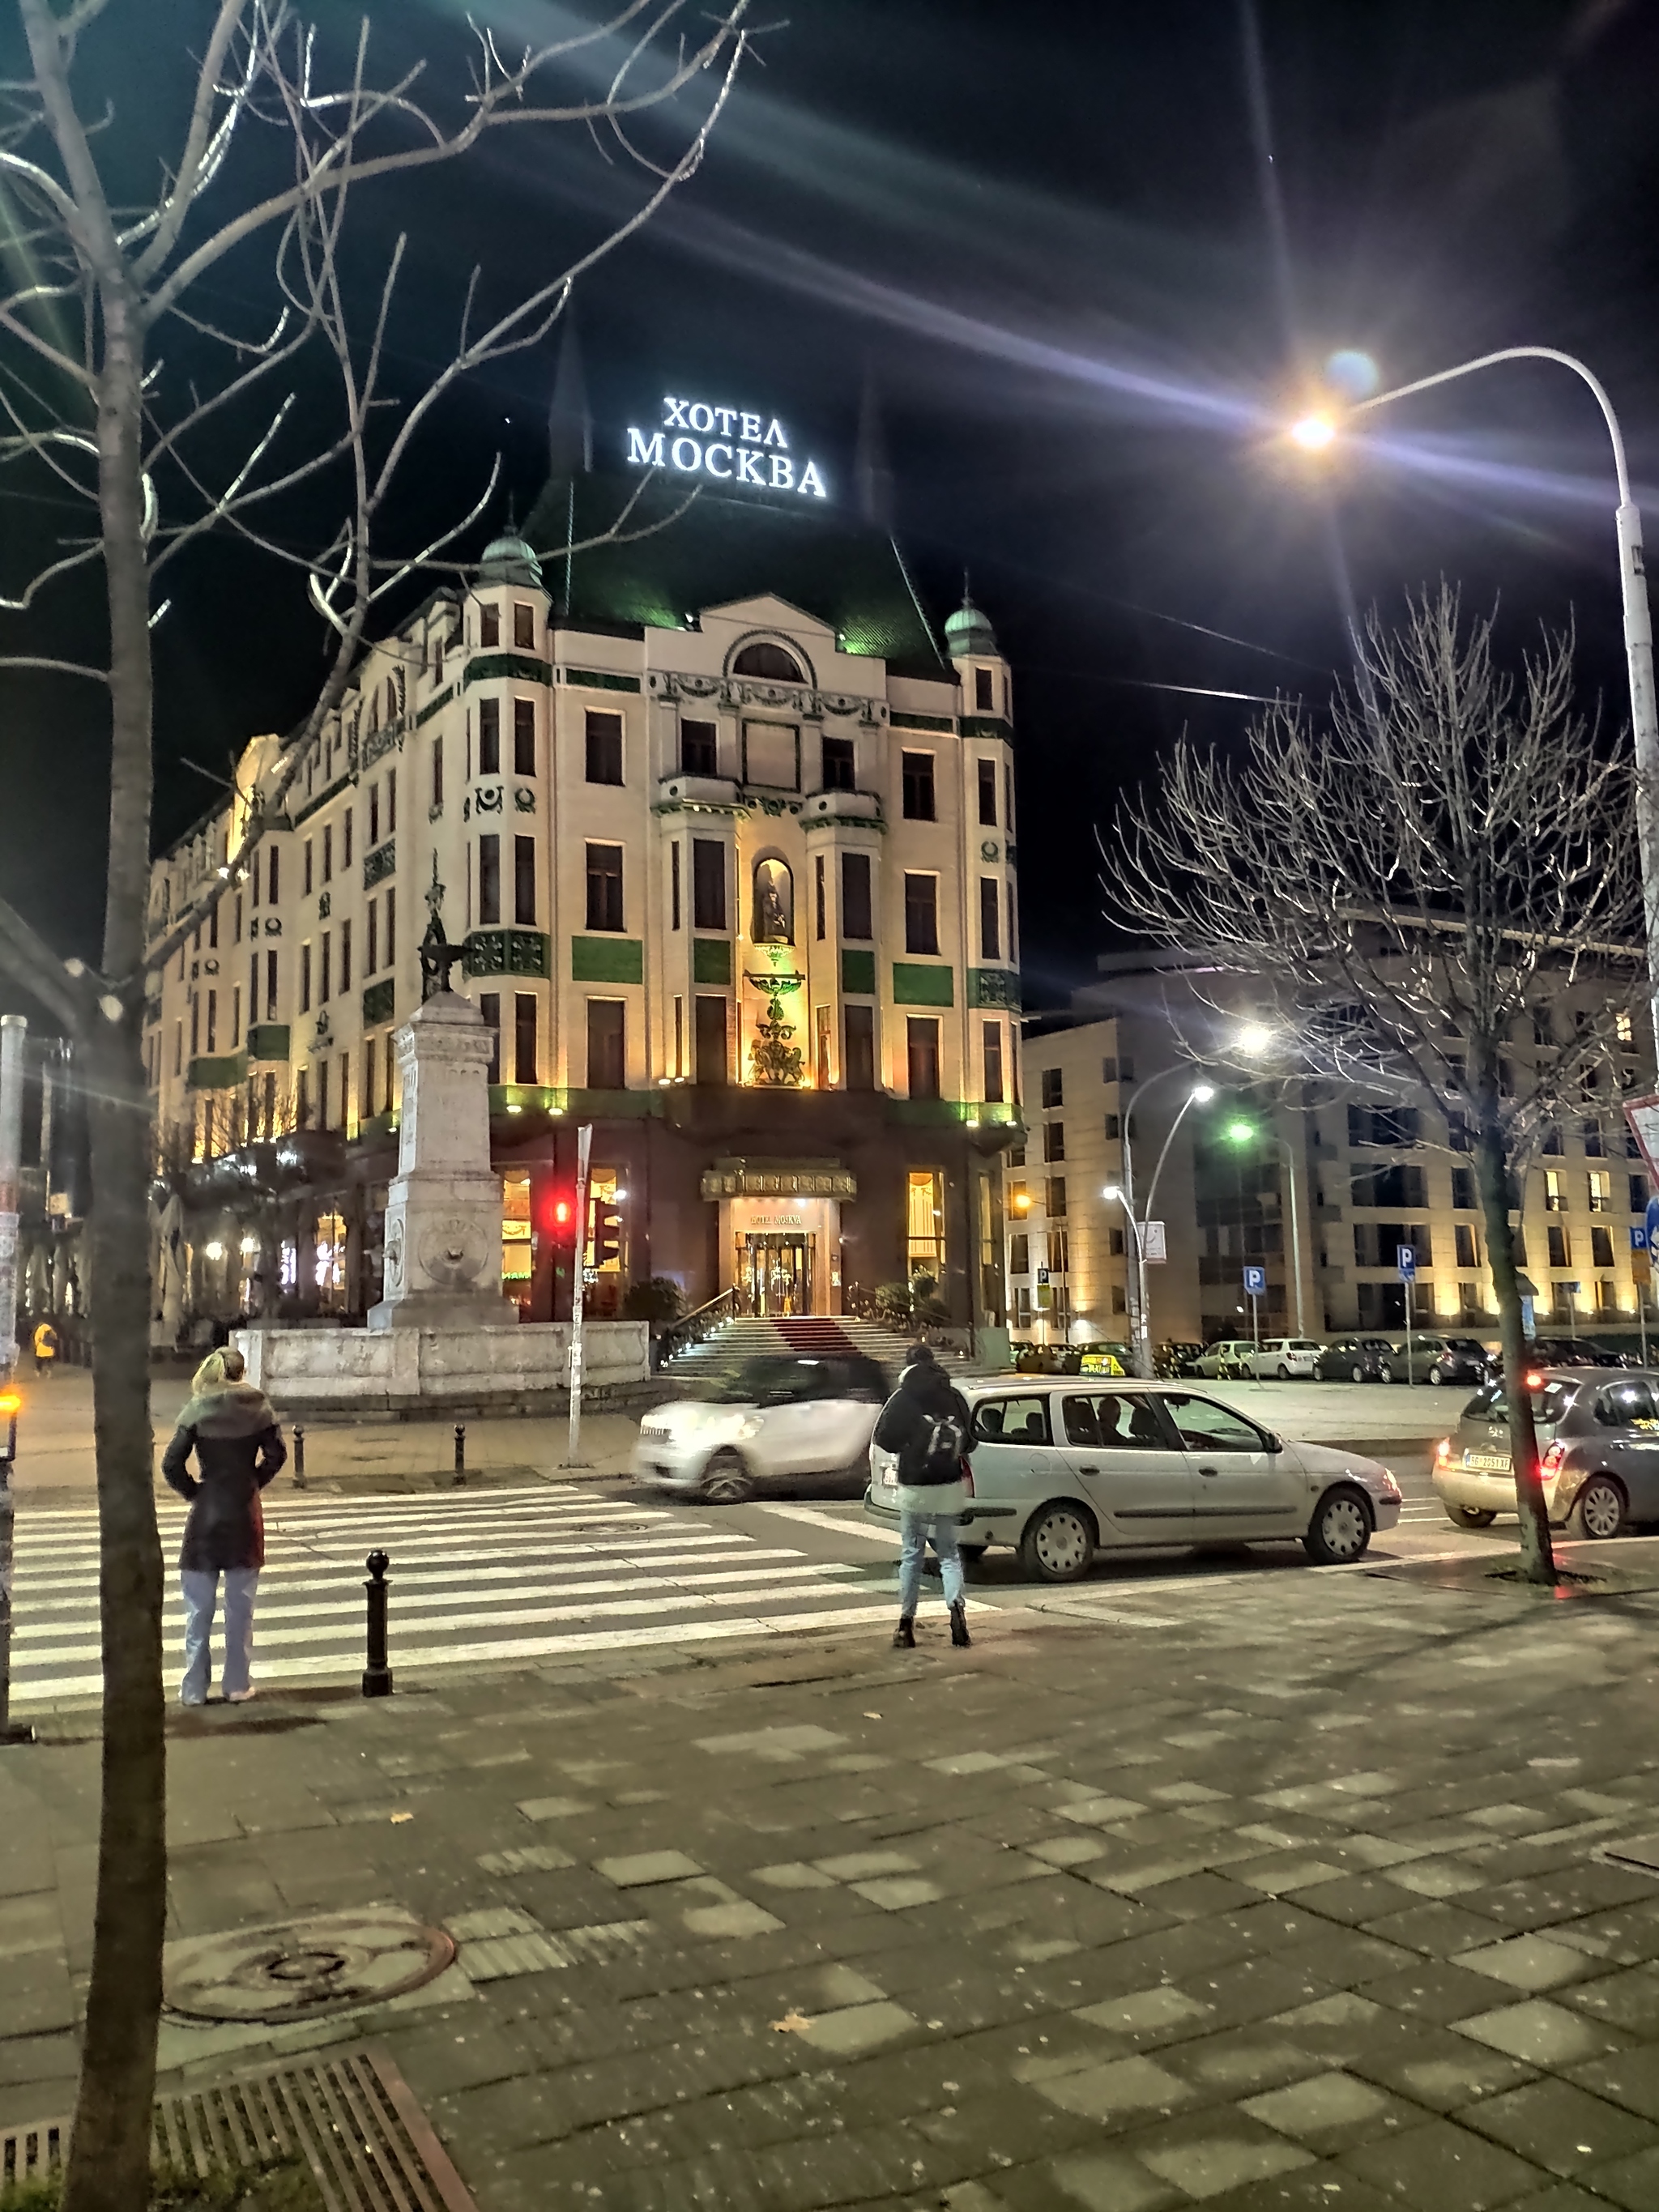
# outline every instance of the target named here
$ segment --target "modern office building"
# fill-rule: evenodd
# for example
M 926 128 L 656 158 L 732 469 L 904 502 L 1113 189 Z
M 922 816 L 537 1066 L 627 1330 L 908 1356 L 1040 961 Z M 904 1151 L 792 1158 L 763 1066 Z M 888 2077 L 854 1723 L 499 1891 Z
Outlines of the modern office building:
M 464 587 L 441 589 L 365 658 L 255 853 L 239 865 L 249 793 L 270 787 L 291 747 L 265 736 L 243 752 L 237 793 L 155 861 L 149 922 L 158 935 L 216 873 L 230 877 L 211 918 L 169 964 L 146 1012 L 160 1162 L 186 1216 L 193 1312 L 362 1312 L 380 1295 L 380 1233 L 400 1096 L 396 1033 L 420 998 L 419 942 L 434 922 L 465 951 L 456 978 L 493 1031 L 492 1151 L 505 1179 L 503 1279 L 532 1319 L 568 1312 L 576 1125 L 593 1124 L 592 1208 L 584 1258 L 592 1305 L 614 1312 L 631 1284 L 669 1276 L 692 1307 L 725 1292 L 738 1311 L 830 1314 L 923 1278 L 959 1324 L 1002 1321 L 1001 1150 L 1017 1130 L 1020 1053 L 1011 672 L 985 615 L 967 603 L 934 629 L 890 535 L 769 416 L 674 398 L 663 404 L 670 435 L 617 431 L 605 469 L 555 435 L 556 471 L 524 529 L 498 537 Z

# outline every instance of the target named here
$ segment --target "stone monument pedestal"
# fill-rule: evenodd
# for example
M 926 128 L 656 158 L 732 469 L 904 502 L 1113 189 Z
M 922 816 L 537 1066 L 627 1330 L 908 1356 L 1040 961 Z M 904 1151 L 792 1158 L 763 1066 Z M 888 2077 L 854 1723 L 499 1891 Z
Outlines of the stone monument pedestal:
M 428 997 L 396 1036 L 402 1082 L 398 1172 L 390 1184 L 385 1234 L 384 1297 L 367 1315 L 370 1333 L 410 1329 L 450 1334 L 518 1327 L 518 1308 L 500 1291 L 502 1188 L 489 1163 L 486 1074 L 491 1054 L 489 1032 L 471 1000 L 444 988 Z

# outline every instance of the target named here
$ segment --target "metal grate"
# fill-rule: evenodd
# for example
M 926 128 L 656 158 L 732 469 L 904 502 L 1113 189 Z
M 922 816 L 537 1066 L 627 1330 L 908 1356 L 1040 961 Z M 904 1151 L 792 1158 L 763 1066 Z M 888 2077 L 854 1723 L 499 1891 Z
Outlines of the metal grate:
M 310 2169 L 328 2212 L 476 2212 L 477 2209 L 390 2056 L 376 2045 L 293 2060 L 263 2072 L 159 2099 L 155 2108 L 154 2158 L 201 2177 L 298 2154 Z M 0 2133 L 0 2190 L 46 2174 L 63 2162 L 68 2142 L 68 2123 L 53 2121 Z

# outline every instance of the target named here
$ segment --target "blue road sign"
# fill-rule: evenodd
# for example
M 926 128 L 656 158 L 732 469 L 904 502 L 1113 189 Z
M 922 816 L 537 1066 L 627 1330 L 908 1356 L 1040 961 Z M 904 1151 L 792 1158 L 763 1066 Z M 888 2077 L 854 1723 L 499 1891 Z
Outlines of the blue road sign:
M 1646 1224 L 1632 1226 L 1629 1232 L 1631 1249 L 1634 1251 L 1648 1252 L 1650 1249 L 1650 1235 Z
M 1267 1272 L 1265 1267 L 1258 1266 L 1246 1266 L 1243 1269 L 1243 1286 L 1247 1294 L 1254 1297 L 1265 1295 L 1267 1288 Z
M 1417 1259 L 1413 1246 L 1402 1244 L 1396 1247 L 1398 1273 L 1403 1283 L 1414 1281 L 1417 1273 Z
M 1659 1249 L 1659 1197 L 1650 1198 L 1646 1209 L 1644 1224 L 1647 1237 L 1647 1248 L 1650 1252 Z

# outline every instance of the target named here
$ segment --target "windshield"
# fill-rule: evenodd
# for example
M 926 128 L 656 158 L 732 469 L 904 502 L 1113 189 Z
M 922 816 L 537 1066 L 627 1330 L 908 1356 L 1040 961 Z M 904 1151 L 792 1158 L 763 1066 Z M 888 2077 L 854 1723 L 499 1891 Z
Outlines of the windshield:
M 715 1386 L 712 1395 L 714 1403 L 750 1403 L 781 1394 L 800 1398 L 812 1394 L 820 1373 L 819 1363 L 805 1361 L 789 1356 L 772 1354 L 752 1357 L 734 1373 Z
M 1553 1382 L 1531 1393 L 1535 1425 L 1541 1428 L 1557 1425 L 1576 1394 L 1577 1385 Z M 1509 1418 L 1508 1399 L 1502 1382 L 1495 1382 L 1484 1386 L 1463 1408 L 1463 1419 L 1482 1419 L 1493 1424 L 1506 1423 Z

